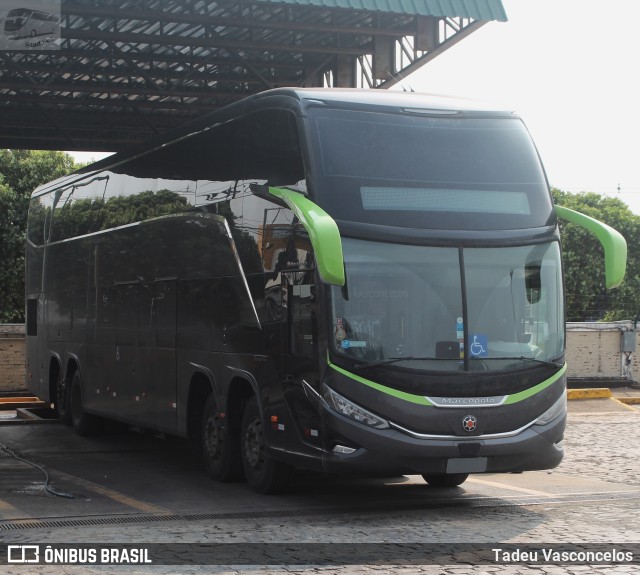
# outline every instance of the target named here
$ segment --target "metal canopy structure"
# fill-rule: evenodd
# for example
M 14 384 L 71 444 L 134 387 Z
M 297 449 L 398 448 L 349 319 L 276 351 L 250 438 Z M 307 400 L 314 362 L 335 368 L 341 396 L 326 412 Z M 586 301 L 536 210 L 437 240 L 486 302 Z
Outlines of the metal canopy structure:
M 388 88 L 491 20 L 507 20 L 501 0 L 64 0 L 47 0 L 60 7 L 59 33 L 55 44 L 17 43 L 0 52 L 0 143 L 1 147 L 103 151 L 121 151 L 197 116 L 254 93 L 280 86 L 314 86 Z

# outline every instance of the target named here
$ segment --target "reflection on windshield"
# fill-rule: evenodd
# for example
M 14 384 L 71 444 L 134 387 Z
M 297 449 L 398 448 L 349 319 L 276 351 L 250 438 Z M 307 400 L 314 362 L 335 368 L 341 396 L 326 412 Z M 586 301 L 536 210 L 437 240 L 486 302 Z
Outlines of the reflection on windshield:
M 558 243 L 552 243 L 535 246 L 485 249 L 465 249 L 464 256 L 469 322 L 470 360 L 481 360 L 490 369 L 500 369 L 499 363 L 518 366 L 517 358 L 528 358 L 549 362 L 560 355 L 564 344 L 562 287 L 560 271 L 560 257 Z
M 516 369 L 557 358 L 563 350 L 563 316 L 559 250 L 556 243 L 537 246 L 465 249 L 463 253 L 467 300 L 467 318 L 463 317 L 463 308 L 459 249 L 453 248 L 402 246 L 348 239 L 343 239 L 348 289 L 332 288 L 334 346 L 336 351 L 352 359 L 355 364 L 390 364 L 417 369 L 445 371 L 486 371 Z
M 403 227 L 427 229 L 521 229 L 546 225 L 553 211 L 551 199 L 540 162 L 530 137 L 522 122 L 514 117 L 480 117 L 441 116 L 331 109 L 327 107 L 311 107 L 309 111 L 313 140 L 313 154 L 317 159 L 315 201 L 335 218 L 351 221 Z

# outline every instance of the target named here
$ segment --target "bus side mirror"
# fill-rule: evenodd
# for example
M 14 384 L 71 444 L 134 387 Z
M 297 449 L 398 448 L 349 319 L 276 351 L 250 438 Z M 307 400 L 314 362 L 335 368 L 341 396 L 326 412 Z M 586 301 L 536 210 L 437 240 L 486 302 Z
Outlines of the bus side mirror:
M 345 286 L 345 273 L 341 237 L 335 220 L 321 208 L 299 192 L 283 188 L 269 187 L 269 194 L 285 202 L 288 207 L 293 211 L 308 232 L 314 251 L 320 277 L 324 282 L 332 285 Z
M 606 287 L 609 289 L 619 286 L 622 282 L 625 276 L 627 256 L 627 243 L 623 236 L 616 230 L 606 224 L 586 215 L 568 208 L 555 205 L 555 211 L 557 216 L 570 222 L 585 228 L 596 236 L 604 248 L 605 264 L 605 277 Z

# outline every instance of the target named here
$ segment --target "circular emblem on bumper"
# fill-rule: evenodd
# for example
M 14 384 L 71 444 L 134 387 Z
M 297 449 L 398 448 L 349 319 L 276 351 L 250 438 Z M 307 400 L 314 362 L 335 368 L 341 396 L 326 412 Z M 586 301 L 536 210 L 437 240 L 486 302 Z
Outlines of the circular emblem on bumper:
M 476 417 L 469 415 L 468 415 L 463 418 L 462 423 L 463 429 L 467 432 L 471 432 L 475 430 L 477 426 L 477 421 Z

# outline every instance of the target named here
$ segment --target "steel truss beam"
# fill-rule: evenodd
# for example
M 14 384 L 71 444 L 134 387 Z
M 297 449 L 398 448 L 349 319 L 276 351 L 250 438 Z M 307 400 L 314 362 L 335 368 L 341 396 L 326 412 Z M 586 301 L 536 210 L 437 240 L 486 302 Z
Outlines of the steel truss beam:
M 121 150 L 191 118 L 267 88 L 283 86 L 347 86 L 381 88 L 392 86 L 482 26 L 485 21 L 451 17 L 445 18 L 284 4 L 223 0 L 97 0 L 93 2 L 62 0 L 61 47 L 55 50 L 17 50 L 0 52 L 0 140 L 4 146 L 67 149 Z

